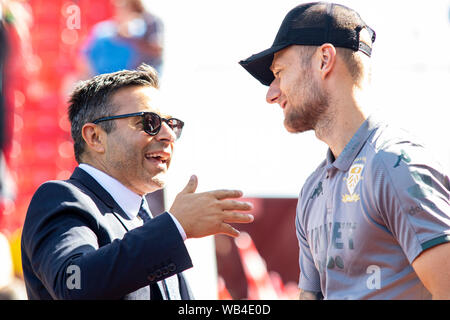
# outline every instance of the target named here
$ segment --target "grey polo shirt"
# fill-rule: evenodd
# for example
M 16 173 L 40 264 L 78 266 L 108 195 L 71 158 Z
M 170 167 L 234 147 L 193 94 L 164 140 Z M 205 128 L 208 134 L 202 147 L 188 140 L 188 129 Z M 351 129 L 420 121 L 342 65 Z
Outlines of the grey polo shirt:
M 299 287 L 307 291 L 322 292 L 325 299 L 427 299 L 431 297 L 410 265 L 422 251 L 439 244 L 450 241 L 450 184 L 449 177 L 432 158 L 423 146 L 412 141 L 408 134 L 369 117 L 361 126 L 336 160 L 328 149 L 327 157 L 307 180 L 301 191 L 297 207 L 296 228 L 300 252 L 299 256 L 300 272 Z

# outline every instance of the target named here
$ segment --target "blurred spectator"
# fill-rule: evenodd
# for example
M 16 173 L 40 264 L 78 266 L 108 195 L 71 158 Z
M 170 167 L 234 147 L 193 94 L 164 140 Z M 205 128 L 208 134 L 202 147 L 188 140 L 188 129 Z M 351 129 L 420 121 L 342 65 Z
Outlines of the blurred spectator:
M 26 1 L 16 0 L 0 0 L 0 300 L 6 300 L 27 299 L 24 283 L 16 268 L 20 268 L 20 261 L 15 261 L 10 243 L 11 223 L 10 217 L 15 211 L 14 201 L 16 200 L 16 182 L 11 172 L 11 162 L 12 144 L 14 132 L 14 115 L 20 114 L 16 109 L 15 98 L 15 91 L 23 90 L 25 74 L 29 75 L 31 56 L 31 45 L 29 29 L 32 22 L 31 9 Z
M 3 151 L 1 151 L 0 156 L 0 227 L 3 228 L 9 224 L 5 221 L 3 221 L 11 211 L 10 209 L 13 208 L 13 204 L 16 194 L 16 184 L 11 175 L 6 162 Z
M 2 2 L 0 2 L 0 218 L 1 220 L 4 210 L 6 201 L 14 197 L 14 190 L 12 181 L 10 178 L 9 173 L 4 154 L 5 145 L 8 143 L 9 130 L 7 130 L 7 110 L 5 105 L 4 92 L 4 69 L 6 62 L 8 46 L 7 32 L 5 25 L 5 20 L 3 16 L 4 12 L 4 6 Z
M 10 155 L 12 147 L 14 108 L 13 90 L 15 89 L 19 79 L 15 77 L 17 68 L 22 70 L 27 69 L 28 65 L 20 62 L 30 60 L 27 54 L 31 52 L 30 48 L 31 44 L 29 37 L 29 26 L 31 22 L 31 17 L 28 5 L 22 1 L 16 0 L 0 0 L 0 229 L 7 227 L 5 221 L 1 221 L 8 208 L 12 208 L 12 204 L 16 195 L 16 186 L 10 172 Z
M 145 9 L 141 0 L 111 0 L 114 6 L 115 12 L 112 19 L 100 22 L 94 26 L 83 52 L 89 63 L 92 74 L 108 73 L 124 69 L 135 69 L 143 62 L 152 66 L 160 73 L 162 72 L 163 34 L 163 25 L 160 19 Z
M 0 233 L 0 262 L 1 260 L 0 267 L 0 290 L 8 285 L 12 280 L 14 276 L 13 271 L 13 265 L 11 253 L 8 240 L 7 240 L 6 236 Z
M 14 271 L 12 257 L 9 243 L 7 237 L 0 233 L 0 296 L 0 300 L 20 300 L 27 299 L 26 291 L 24 284 L 22 280 L 14 276 Z

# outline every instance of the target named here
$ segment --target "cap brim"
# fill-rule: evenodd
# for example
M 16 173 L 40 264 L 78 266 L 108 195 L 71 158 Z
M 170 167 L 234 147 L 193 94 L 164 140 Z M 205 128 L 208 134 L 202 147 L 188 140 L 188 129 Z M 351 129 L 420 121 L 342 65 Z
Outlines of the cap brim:
M 279 46 L 274 46 L 259 53 L 253 55 L 245 60 L 240 61 L 239 64 L 244 68 L 254 77 L 258 80 L 264 85 L 269 86 L 272 82 L 274 80 L 274 76 L 270 68 L 272 64 L 275 53 L 290 45 L 277 45 Z

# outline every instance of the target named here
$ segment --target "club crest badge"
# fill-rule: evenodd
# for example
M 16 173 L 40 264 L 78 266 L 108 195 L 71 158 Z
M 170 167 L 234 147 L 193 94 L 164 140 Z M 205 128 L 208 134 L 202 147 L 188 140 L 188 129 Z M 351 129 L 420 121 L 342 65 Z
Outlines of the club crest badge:
M 358 184 L 362 178 L 362 172 L 364 167 L 364 163 L 354 163 L 351 167 L 348 174 L 347 178 L 343 179 L 346 181 L 346 186 L 349 193 L 343 195 L 342 200 L 344 202 L 355 202 L 359 200 L 360 200 L 359 194 L 355 193 L 355 189 Z

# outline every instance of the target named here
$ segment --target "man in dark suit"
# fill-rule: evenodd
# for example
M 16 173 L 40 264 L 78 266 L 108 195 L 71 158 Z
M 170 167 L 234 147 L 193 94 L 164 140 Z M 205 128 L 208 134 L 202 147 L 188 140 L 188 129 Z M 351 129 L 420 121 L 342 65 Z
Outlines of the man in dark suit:
M 37 190 L 30 203 L 22 233 L 22 260 L 24 277 L 29 299 L 193 299 L 182 271 L 193 266 L 184 243 L 184 239 L 202 237 L 219 233 L 235 236 L 239 233 L 228 223 L 247 223 L 253 221 L 253 216 L 243 212 L 251 209 L 251 204 L 232 199 L 243 196 L 239 190 L 218 190 L 195 194 L 198 179 L 193 175 L 185 188 L 177 195 L 169 211 L 152 218 L 144 195 L 164 187 L 164 176 L 170 164 L 175 140 L 180 136 L 184 123 L 180 120 L 162 114 L 158 107 L 158 78 L 153 68 L 143 65 L 136 70 L 99 75 L 80 84 L 72 93 L 69 109 L 75 156 L 79 164 L 68 181 L 47 181 Z

